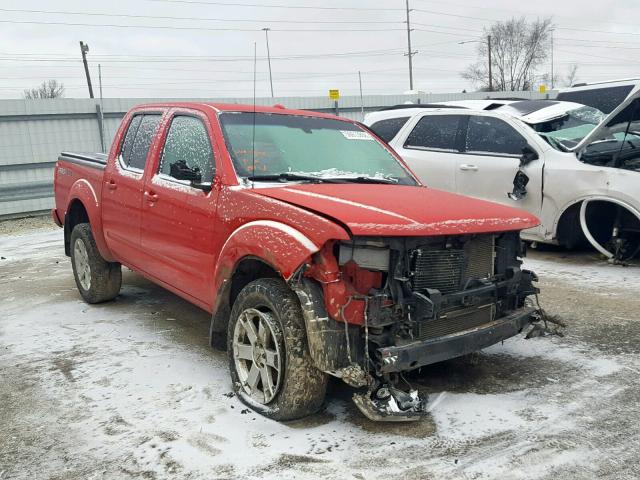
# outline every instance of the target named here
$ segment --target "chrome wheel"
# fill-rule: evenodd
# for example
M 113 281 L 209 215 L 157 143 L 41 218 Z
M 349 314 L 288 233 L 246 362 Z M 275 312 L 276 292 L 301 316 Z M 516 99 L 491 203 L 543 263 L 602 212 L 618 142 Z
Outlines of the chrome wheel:
M 269 312 L 262 312 L 252 307 L 241 312 L 235 326 L 233 336 L 233 354 L 236 370 L 241 387 L 252 399 L 262 404 L 267 404 L 276 396 L 280 387 L 283 360 L 279 340 L 276 334 L 279 329 L 273 314 Z
M 74 244 L 74 261 L 77 277 L 83 289 L 87 291 L 91 288 L 91 273 L 88 254 L 84 242 L 79 237 Z

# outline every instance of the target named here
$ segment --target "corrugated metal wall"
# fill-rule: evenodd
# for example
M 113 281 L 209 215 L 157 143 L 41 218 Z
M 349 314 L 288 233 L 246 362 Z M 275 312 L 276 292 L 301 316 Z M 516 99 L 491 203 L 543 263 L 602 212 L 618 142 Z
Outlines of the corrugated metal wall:
M 52 170 L 58 155 L 62 151 L 89 152 L 102 151 L 98 101 L 90 99 L 56 99 L 52 100 L 0 100 L 0 217 L 12 216 L 46 210 L 52 207 Z M 454 100 L 486 98 L 486 92 L 467 93 L 364 96 L 363 101 L 365 112 L 377 110 L 381 107 L 411 102 L 420 103 Z M 137 104 L 168 101 L 172 99 L 151 99 L 121 98 L 103 100 L 104 142 L 107 151 L 122 117 L 128 109 Z M 279 103 L 291 108 L 334 112 L 334 102 L 325 97 L 285 97 L 281 98 L 256 98 L 257 105 L 271 105 Z M 360 96 L 341 97 L 338 106 L 340 115 L 357 120 L 362 120 Z M 252 104 L 252 98 L 225 98 L 221 99 L 190 99 L 196 101 Z M 546 96 L 533 92 L 516 92 L 519 97 L 542 98 Z M 492 97 L 512 97 L 515 92 L 493 92 Z M 179 102 L 187 99 L 174 99 Z

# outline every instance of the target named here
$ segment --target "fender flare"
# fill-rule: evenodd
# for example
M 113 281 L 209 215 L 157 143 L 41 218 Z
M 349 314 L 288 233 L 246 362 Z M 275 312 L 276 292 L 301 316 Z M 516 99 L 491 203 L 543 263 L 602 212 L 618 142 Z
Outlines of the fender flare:
M 306 258 L 320 250 L 319 246 L 298 230 L 284 223 L 270 220 L 257 220 L 242 225 L 232 232 L 221 249 L 214 276 L 214 286 L 219 287 L 225 279 L 229 278 L 233 272 L 238 261 L 246 257 L 252 257 L 264 260 L 267 264 L 271 265 L 278 270 L 287 282 Z
M 239 263 L 246 258 L 259 259 L 281 274 L 284 280 L 288 281 L 305 261 L 320 249 L 314 242 L 297 229 L 281 222 L 270 220 L 257 220 L 241 225 L 232 232 L 221 249 L 214 273 L 213 291 L 214 295 L 210 333 L 222 331 L 224 325 L 228 319 L 227 311 L 231 308 L 225 301 L 229 296 L 232 277 Z
M 97 194 L 93 186 L 85 179 L 79 179 L 70 188 L 64 221 L 65 229 L 67 231 L 67 224 L 68 214 L 71 206 L 75 201 L 79 201 L 83 206 L 89 218 L 90 226 L 98 249 L 102 257 L 108 261 L 116 261 L 107 245 L 103 233 L 101 207 Z M 68 232 L 69 236 L 72 233 Z

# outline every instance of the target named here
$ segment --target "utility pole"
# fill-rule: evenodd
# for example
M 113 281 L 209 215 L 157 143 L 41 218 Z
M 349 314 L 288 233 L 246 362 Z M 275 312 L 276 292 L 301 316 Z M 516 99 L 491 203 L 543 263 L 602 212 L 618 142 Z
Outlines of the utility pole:
M 105 153 L 106 149 L 105 149 L 104 126 L 104 118 L 103 95 L 102 81 L 101 68 L 101 64 L 98 64 L 99 82 L 99 100 L 100 98 L 99 104 L 100 116 L 99 120 L 100 126 L 100 136 L 101 140 L 102 152 Z
M 362 82 L 361 73 L 362 72 L 358 71 L 359 83 L 360 94 L 361 106 L 361 111 L 362 119 L 364 122 L 364 104 L 363 99 Z
M 90 98 L 94 98 L 93 90 L 88 65 L 86 57 L 86 54 L 89 50 L 89 46 L 80 41 L 80 46 L 84 67 L 88 86 Z
M 269 40 L 268 36 L 268 32 L 271 28 L 265 28 L 261 29 L 265 32 L 266 42 L 267 51 L 268 63 L 269 72 L 270 86 L 271 94 L 272 98 L 274 97 L 273 84 L 272 77 L 272 73 L 270 57 Z
M 407 52 L 409 67 L 409 78 L 410 90 L 413 90 L 413 75 L 412 60 L 412 56 L 418 52 L 413 52 L 411 46 L 411 34 L 410 19 L 410 15 L 409 0 L 406 0 L 406 14 L 407 34 L 407 38 L 408 48 Z
M 489 91 L 493 91 L 492 67 L 492 52 L 491 39 L 491 35 L 488 35 L 487 41 L 488 45 L 488 64 L 489 86 Z
M 553 35 L 554 31 L 552 29 L 551 32 L 551 81 L 551 87 L 553 90 L 554 86 L 554 40 Z

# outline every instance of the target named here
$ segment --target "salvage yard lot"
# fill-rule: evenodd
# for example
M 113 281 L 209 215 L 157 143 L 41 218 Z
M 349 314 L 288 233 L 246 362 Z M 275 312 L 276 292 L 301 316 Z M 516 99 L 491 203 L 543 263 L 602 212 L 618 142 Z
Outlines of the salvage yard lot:
M 306 420 L 284 424 L 270 421 L 249 410 L 232 395 L 225 354 L 208 348 L 209 315 L 131 272 L 125 270 L 121 295 L 113 302 L 95 306 L 86 305 L 79 296 L 62 245 L 62 231 L 37 221 L 0 223 L 0 379 L 0 479 L 179 478 L 337 478 L 376 479 L 511 478 L 534 479 L 596 478 L 633 479 L 640 477 L 640 278 L 640 268 L 609 266 L 590 253 L 568 255 L 555 251 L 531 252 L 525 265 L 540 274 L 543 307 L 567 323 L 566 336 L 525 340 L 520 336 L 471 356 L 431 366 L 407 378 L 430 396 L 430 416 L 415 424 L 378 424 L 368 421 L 351 405 L 349 388 L 342 384 L 332 385 L 324 411 Z

